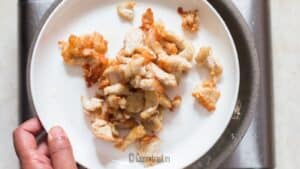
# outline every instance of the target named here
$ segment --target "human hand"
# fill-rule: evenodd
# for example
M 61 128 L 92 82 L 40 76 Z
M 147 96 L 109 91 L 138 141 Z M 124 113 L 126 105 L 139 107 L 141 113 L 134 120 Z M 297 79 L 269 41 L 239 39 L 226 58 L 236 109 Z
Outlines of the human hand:
M 43 130 L 40 122 L 36 117 L 25 122 L 15 129 L 13 136 L 14 143 L 15 149 L 20 161 L 21 168 L 24 169 L 77 169 L 73 154 L 71 145 L 65 133 L 62 128 L 58 127 L 54 127 L 50 130 L 46 139 L 38 144 L 36 138 Z

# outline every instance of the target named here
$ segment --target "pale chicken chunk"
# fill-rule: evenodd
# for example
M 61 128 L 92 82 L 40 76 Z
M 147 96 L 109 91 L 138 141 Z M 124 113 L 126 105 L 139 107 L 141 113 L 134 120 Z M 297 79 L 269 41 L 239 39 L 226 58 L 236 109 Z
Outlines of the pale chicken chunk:
M 172 101 L 171 103 L 172 105 L 172 109 L 178 108 L 181 104 L 182 103 L 182 99 L 181 96 L 175 96 Z
M 140 117 L 143 119 L 147 119 L 153 115 L 158 113 L 158 110 L 157 109 L 159 105 L 159 94 L 155 91 L 146 91 L 145 94 L 145 110 L 144 110 L 140 113 Z
M 127 96 L 126 100 L 127 100 L 126 110 L 131 113 L 137 113 L 143 110 L 144 108 L 144 93 L 140 91 L 136 91 L 138 92 L 131 93 L 131 94 Z
M 126 1 L 121 3 L 117 6 L 117 11 L 119 15 L 119 16 L 126 20 L 131 21 L 134 19 L 134 7 L 136 6 L 136 2 L 132 0 L 128 0 L 130 1 Z
M 159 97 L 159 102 L 160 106 L 162 106 L 164 108 L 171 109 L 172 107 L 172 102 L 167 95 L 163 94 L 162 93 Z
M 156 36 L 158 36 L 157 40 L 161 43 L 162 43 L 165 41 L 173 43 L 176 47 L 178 51 L 176 54 L 170 55 L 171 56 L 177 56 L 182 57 L 188 60 L 188 61 L 192 61 L 192 60 L 194 53 L 194 48 L 192 44 L 192 43 L 187 40 L 184 39 L 169 31 L 167 31 L 162 23 L 156 23 L 154 26 Z M 165 51 L 160 49 L 156 49 L 154 50 L 158 52 L 158 54 L 162 54 L 167 55 L 167 51 Z M 160 44 L 160 46 L 154 46 L 157 48 L 161 48 L 163 44 Z
M 146 73 L 145 70 L 144 64 L 145 60 L 144 58 L 134 58 L 136 59 L 132 59 L 126 64 L 124 64 L 112 65 L 105 69 L 104 73 L 103 71 L 103 76 L 107 78 L 111 84 L 120 83 L 125 83 L 129 80 L 134 76 L 139 75 L 143 75 Z
M 145 60 L 142 56 L 141 58 L 136 58 L 132 60 L 132 61 L 128 63 L 128 66 L 126 70 L 125 71 L 127 77 L 131 77 L 137 75 L 143 75 L 145 73 L 145 69 L 144 64 L 145 64 Z
M 104 70 L 106 71 L 103 72 L 103 76 L 107 78 L 110 84 L 121 83 L 123 83 L 127 81 L 126 73 L 125 72 L 127 68 L 127 65 L 123 64 L 119 64 L 121 65 L 114 65 L 110 66 Z
M 104 95 L 108 95 L 112 94 L 119 95 L 128 95 L 130 93 L 128 88 L 122 84 L 118 83 L 114 84 L 110 86 L 105 87 L 104 90 Z
M 115 95 L 109 95 L 106 100 L 109 106 L 116 109 L 120 108 L 121 109 L 125 109 L 126 107 L 127 102 L 125 98 Z
M 150 117 L 150 118 L 145 119 L 145 120 L 143 119 L 142 123 L 145 127 L 148 130 L 152 132 L 156 132 L 154 133 L 161 131 L 163 127 L 163 111 L 162 109 L 158 109 L 158 112 Z
M 130 55 L 129 53 L 124 50 L 126 49 L 122 49 L 117 53 L 116 58 L 116 62 L 118 62 L 120 64 L 127 64 L 133 59 L 128 55 Z
M 195 59 L 196 63 L 200 66 L 202 66 L 208 69 L 212 77 L 215 78 L 219 79 L 223 72 L 223 69 L 221 65 L 218 60 L 214 57 L 213 57 L 212 53 L 212 49 L 209 47 L 202 47 L 204 48 L 200 48 L 199 52 L 196 56 Z
M 118 139 L 114 137 L 113 132 L 113 126 L 112 128 L 111 124 L 104 120 L 100 119 L 95 119 L 93 123 L 91 125 L 92 131 L 94 135 L 98 138 L 108 141 L 113 141 L 113 142 L 118 140 Z
M 116 147 L 120 149 L 121 150 L 125 150 L 128 146 L 146 135 L 146 132 L 143 126 L 141 125 L 134 127 L 129 133 L 123 141 L 117 144 L 116 143 Z
M 211 112 L 215 110 L 216 108 L 216 104 L 221 94 L 219 90 L 217 89 L 215 83 L 211 80 L 209 80 L 204 82 L 195 88 L 192 94 L 197 100 L 200 104 L 204 106 L 207 110 Z
M 101 108 L 102 106 L 103 101 L 102 99 L 94 98 L 96 97 L 91 98 L 81 97 L 81 100 L 83 108 L 87 111 L 96 111 L 96 110 Z
M 152 72 L 157 79 L 163 84 L 166 86 L 174 87 L 178 85 L 177 84 L 176 77 L 172 74 L 168 73 L 163 70 L 158 66 L 155 64 L 151 63 L 147 65 L 147 70 Z
M 135 78 L 131 80 L 130 84 L 135 88 L 144 89 L 142 90 L 149 91 L 154 91 L 163 92 L 164 90 L 164 89 L 160 82 L 154 78 L 143 78 L 140 76 L 136 76 Z
M 181 73 L 186 72 L 192 68 L 192 63 L 188 61 L 184 58 L 180 57 L 172 57 L 164 55 L 160 55 L 158 61 L 157 61 L 159 66 L 168 72 L 173 73 Z
M 178 12 L 182 17 L 182 26 L 183 30 L 193 33 L 197 31 L 198 31 L 200 23 L 200 18 L 198 10 L 196 10 L 184 11 L 182 7 L 180 7 L 178 8 Z

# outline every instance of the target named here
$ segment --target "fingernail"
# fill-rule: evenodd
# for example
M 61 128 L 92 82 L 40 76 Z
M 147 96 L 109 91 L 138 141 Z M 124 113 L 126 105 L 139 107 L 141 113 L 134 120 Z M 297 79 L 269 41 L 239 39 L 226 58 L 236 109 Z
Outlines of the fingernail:
M 49 132 L 49 139 L 51 140 L 55 138 L 60 138 L 65 136 L 65 133 L 61 127 L 57 126 L 52 128 L 51 128 Z

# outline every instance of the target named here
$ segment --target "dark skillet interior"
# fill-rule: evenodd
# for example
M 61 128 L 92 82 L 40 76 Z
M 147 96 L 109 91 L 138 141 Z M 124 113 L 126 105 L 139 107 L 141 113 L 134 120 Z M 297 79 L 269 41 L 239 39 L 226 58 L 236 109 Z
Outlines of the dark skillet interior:
M 256 105 L 259 85 L 259 68 L 258 59 L 256 53 L 256 49 L 250 31 L 249 31 L 246 23 L 238 10 L 231 1 L 223 0 L 215 1 L 217 0 L 208 0 L 220 14 L 228 27 L 231 33 L 237 48 L 240 66 L 240 86 L 238 100 L 240 108 L 240 112 L 234 112 L 234 115 L 225 131 L 214 146 L 202 157 L 186 168 L 189 169 L 200 169 L 198 168 L 212 169 L 216 168 L 222 164 L 234 150 L 243 137 L 247 130 L 253 117 L 254 111 L 253 111 Z M 45 21 L 51 12 L 62 0 L 57 0 L 50 8 L 42 20 L 36 35 L 30 49 L 27 65 L 27 73 L 26 78 L 28 98 L 32 110 L 36 113 L 36 111 L 32 99 L 30 88 L 30 65 L 34 46 L 38 35 Z

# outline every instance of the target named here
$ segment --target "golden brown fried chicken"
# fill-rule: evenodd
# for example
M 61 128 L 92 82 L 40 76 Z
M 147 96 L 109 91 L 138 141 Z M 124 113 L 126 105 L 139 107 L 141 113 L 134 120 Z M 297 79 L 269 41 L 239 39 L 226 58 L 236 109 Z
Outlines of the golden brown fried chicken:
M 134 19 L 134 7 L 136 6 L 136 2 L 133 0 L 128 0 L 130 1 L 121 2 L 117 7 L 117 11 L 120 17 L 121 17 L 126 20 L 131 21 Z
M 200 18 L 198 12 L 198 10 L 196 10 L 184 11 L 182 7 L 179 7 L 177 11 L 181 15 L 182 19 L 182 26 L 183 30 L 193 33 L 197 31 L 198 31 L 200 23 Z

